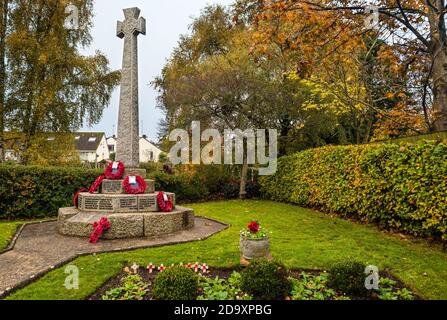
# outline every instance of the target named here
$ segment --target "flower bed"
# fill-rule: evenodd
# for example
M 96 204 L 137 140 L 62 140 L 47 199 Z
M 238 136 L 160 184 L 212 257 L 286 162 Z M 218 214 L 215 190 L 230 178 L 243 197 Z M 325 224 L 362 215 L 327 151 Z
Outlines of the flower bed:
M 373 290 L 361 295 L 348 295 L 329 287 L 329 274 L 324 271 L 288 270 L 288 278 L 290 285 L 289 295 L 284 296 L 283 300 L 408 300 L 419 299 L 399 281 L 387 272 L 381 277 L 379 290 Z M 119 275 L 105 283 L 89 300 L 154 300 L 153 291 L 153 286 L 158 274 L 166 269 L 163 265 L 160 272 L 155 266 L 150 274 L 145 268 L 139 268 L 135 273 L 131 267 L 127 267 Z M 251 300 L 255 298 L 241 290 L 241 280 L 244 269 L 211 269 L 204 273 L 199 268 L 197 272 L 199 276 L 199 288 L 196 295 L 196 300 Z

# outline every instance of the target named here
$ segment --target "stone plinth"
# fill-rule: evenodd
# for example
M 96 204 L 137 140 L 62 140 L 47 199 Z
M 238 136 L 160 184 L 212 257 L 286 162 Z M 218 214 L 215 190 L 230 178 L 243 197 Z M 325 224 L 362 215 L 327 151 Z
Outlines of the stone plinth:
M 111 223 L 111 228 L 102 239 L 109 239 L 107 240 L 146 237 L 154 237 L 168 235 L 183 230 L 187 230 L 194 227 L 194 213 L 192 209 L 177 207 L 174 211 L 169 213 L 153 212 L 126 214 L 105 214 L 94 212 L 83 212 L 75 208 L 61 208 L 59 211 L 59 233 L 66 236 L 89 237 L 93 231 L 92 224 L 104 217 L 108 218 Z
M 125 194 L 122 184 L 124 180 L 109 180 L 107 179 L 103 181 L 102 186 L 102 191 L 100 191 L 104 194 Z M 146 194 L 151 194 L 155 192 L 155 184 L 154 180 L 145 179 L 145 181 L 147 185 L 147 189 L 145 193 Z
M 114 214 L 115 213 L 124 213 L 147 212 L 154 212 L 161 211 L 157 203 L 157 193 L 133 195 L 123 194 L 100 194 L 80 193 L 78 199 L 78 208 L 82 211 Z M 171 193 L 166 193 L 172 200 L 173 208 L 175 208 L 175 194 Z
M 146 175 L 146 171 L 145 169 L 135 168 L 131 168 L 129 169 L 125 169 L 124 177 L 130 175 L 138 175 L 144 178 Z

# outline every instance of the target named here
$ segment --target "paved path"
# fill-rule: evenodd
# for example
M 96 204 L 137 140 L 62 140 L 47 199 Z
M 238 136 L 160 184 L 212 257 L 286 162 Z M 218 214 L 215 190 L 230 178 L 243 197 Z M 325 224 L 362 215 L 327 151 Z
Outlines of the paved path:
M 50 222 L 28 225 L 23 228 L 12 250 L 0 254 L 0 298 L 15 289 L 22 287 L 55 268 L 68 262 L 79 256 L 96 253 L 123 251 L 142 248 L 153 247 L 203 240 L 227 228 L 227 226 L 218 222 L 196 216 L 194 228 L 186 231 L 182 231 L 169 236 L 153 239 L 148 238 L 101 241 L 94 245 L 89 243 L 88 239 L 60 236 L 57 231 L 57 222 Z

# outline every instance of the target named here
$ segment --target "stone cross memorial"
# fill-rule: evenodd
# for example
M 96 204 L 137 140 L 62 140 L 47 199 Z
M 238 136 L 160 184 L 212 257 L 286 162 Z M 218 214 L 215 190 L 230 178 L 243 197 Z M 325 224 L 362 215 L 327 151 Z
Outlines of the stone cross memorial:
M 121 160 L 127 168 L 138 168 L 139 164 L 139 110 L 138 87 L 138 43 L 137 38 L 139 34 L 146 35 L 146 21 L 143 17 L 139 17 L 140 13 L 140 9 L 136 8 L 123 9 L 125 17 L 124 22 L 118 22 L 117 29 L 117 36 L 124 39 L 124 46 L 121 87 L 120 97 L 118 127 L 118 135 L 116 161 Z
M 58 228 L 60 234 L 67 236 L 89 237 L 93 231 L 92 225 L 106 217 L 110 223 L 110 228 L 101 238 L 106 239 L 119 239 L 151 237 L 160 237 L 192 229 L 195 224 L 194 210 L 176 206 L 174 193 L 160 193 L 155 190 L 155 180 L 145 179 L 147 187 L 142 193 L 134 194 L 124 188 L 124 181 L 128 180 L 130 184 L 136 183 L 136 176 L 146 177 L 146 170 L 139 168 L 139 121 L 138 98 L 138 69 L 137 38 L 139 34 L 146 34 L 146 23 L 144 18 L 139 17 L 141 11 L 137 8 L 124 9 L 125 21 L 118 23 L 117 36 L 124 39 L 124 51 L 119 112 L 117 151 L 116 160 L 121 160 L 126 168 L 125 173 L 118 179 L 103 179 L 101 186 L 96 192 L 82 192 L 78 193 L 73 207 L 59 209 Z M 172 210 L 166 209 L 169 202 Z M 117 163 L 113 162 L 113 166 L 117 167 Z

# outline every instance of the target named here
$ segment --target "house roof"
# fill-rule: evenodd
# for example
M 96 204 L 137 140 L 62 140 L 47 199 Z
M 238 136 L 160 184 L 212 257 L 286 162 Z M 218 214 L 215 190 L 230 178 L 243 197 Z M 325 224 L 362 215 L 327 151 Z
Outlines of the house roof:
M 75 139 L 76 148 L 80 151 L 91 151 L 93 152 L 97 150 L 103 137 L 105 134 L 104 133 L 96 132 L 76 132 L 78 133 L 74 133 Z
M 48 142 L 53 141 L 49 139 L 52 139 L 69 134 L 74 136 L 76 149 L 79 151 L 88 151 L 95 152 L 98 148 L 102 139 L 105 134 L 101 132 L 87 132 L 65 133 L 55 133 L 48 132 L 40 134 L 48 138 Z M 22 133 L 14 132 L 5 132 L 5 150 L 16 150 L 20 148 L 24 139 L 24 135 Z
M 140 140 L 145 140 L 149 143 L 155 148 L 161 151 L 163 150 L 159 149 L 159 147 L 155 145 L 155 143 L 151 141 L 146 137 L 148 136 L 146 136 L 140 137 Z
M 147 136 L 143 135 L 144 136 L 140 136 L 140 144 L 142 140 L 144 140 L 146 141 L 155 148 L 159 150 L 161 152 L 163 152 L 156 144 L 147 138 Z M 109 144 L 111 139 L 112 141 L 112 138 L 115 142 L 116 144 L 117 140 L 117 138 L 115 135 L 106 138 L 106 139 Z

